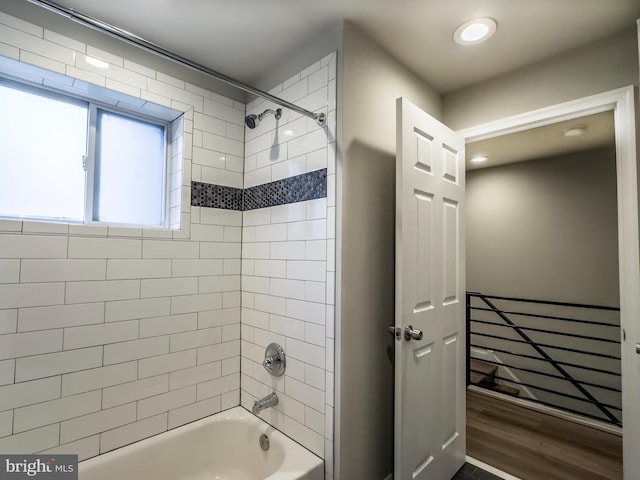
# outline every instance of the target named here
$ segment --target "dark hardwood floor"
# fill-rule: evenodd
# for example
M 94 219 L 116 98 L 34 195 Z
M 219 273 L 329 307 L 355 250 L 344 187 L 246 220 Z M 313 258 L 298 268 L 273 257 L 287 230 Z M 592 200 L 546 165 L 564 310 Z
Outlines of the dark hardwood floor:
M 622 479 L 622 437 L 551 416 L 490 397 L 470 390 L 467 394 L 467 455 L 524 480 L 613 480 Z M 462 478 L 476 478 L 470 475 Z

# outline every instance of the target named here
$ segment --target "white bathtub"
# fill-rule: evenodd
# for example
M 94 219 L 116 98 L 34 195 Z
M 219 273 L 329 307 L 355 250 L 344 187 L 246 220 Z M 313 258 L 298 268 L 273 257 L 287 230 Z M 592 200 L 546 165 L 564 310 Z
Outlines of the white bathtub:
M 240 407 L 231 409 L 85 461 L 79 463 L 79 480 L 320 480 L 324 479 L 323 461 L 281 433 Z M 263 451 L 258 440 L 261 434 L 266 434 L 270 442 L 269 451 Z

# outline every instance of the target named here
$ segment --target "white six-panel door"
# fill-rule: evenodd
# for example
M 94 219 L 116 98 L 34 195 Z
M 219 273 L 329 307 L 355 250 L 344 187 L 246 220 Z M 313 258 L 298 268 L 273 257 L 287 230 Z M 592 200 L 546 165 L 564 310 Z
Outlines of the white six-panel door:
M 465 271 L 463 217 L 464 183 L 464 139 L 401 97 L 397 102 L 396 234 L 396 281 L 395 418 L 395 480 L 449 480 L 465 462 L 465 393 L 466 389 L 465 350 Z M 404 335 L 409 326 L 413 327 L 415 337 L 407 340 Z

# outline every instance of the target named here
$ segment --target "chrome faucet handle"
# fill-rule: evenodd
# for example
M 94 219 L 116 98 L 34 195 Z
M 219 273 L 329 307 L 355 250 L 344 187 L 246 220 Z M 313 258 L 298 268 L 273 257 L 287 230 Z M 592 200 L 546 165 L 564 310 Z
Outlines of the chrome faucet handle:
M 286 357 L 284 351 L 281 346 L 276 343 L 272 343 L 267 346 L 265 353 L 265 358 L 263 362 L 264 367 L 270 375 L 278 377 L 284 374 L 286 366 Z

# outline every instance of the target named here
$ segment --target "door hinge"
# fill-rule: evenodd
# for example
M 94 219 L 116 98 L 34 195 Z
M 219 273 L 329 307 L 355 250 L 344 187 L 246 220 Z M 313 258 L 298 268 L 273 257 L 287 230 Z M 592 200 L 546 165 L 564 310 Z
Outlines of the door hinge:
M 82 156 L 82 166 L 84 171 L 86 172 L 87 170 L 87 156 L 83 155 Z

